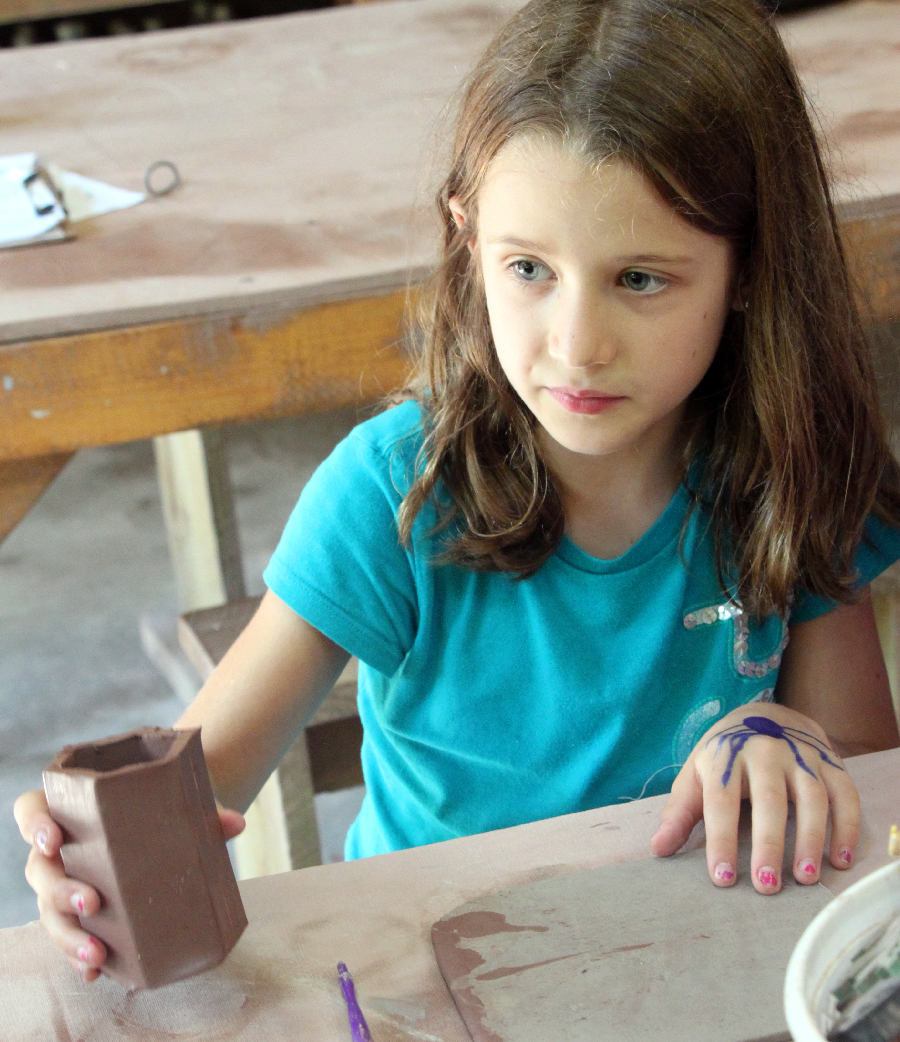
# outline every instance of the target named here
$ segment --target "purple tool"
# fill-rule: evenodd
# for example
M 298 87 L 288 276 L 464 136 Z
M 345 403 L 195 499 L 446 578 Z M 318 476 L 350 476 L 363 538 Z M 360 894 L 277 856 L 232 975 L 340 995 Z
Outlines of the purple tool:
M 363 1014 L 360 1008 L 356 997 L 354 983 L 345 963 L 339 962 L 337 966 L 341 987 L 346 1004 L 351 1031 L 352 1042 L 372 1042 L 371 1036 Z

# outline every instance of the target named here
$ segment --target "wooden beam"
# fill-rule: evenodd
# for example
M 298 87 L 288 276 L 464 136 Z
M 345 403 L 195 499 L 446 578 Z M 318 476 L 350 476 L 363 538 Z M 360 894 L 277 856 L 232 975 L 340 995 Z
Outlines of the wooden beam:
M 109 10 L 144 5 L 148 0 L 5 0 L 0 6 L 0 24 L 5 24 L 51 18 L 57 19 L 97 12 L 113 13 Z M 153 0 L 154 3 L 168 3 L 174 0 Z
M 864 321 L 884 323 L 897 321 L 900 317 L 900 193 L 876 199 L 843 204 L 837 207 L 838 218 L 851 272 L 859 288 Z
M 154 448 L 164 517 L 182 613 L 215 606 L 245 597 L 242 561 L 224 443 L 220 431 L 211 429 L 205 431 L 193 430 L 154 437 Z
M 371 402 L 403 384 L 410 364 L 401 347 L 407 291 L 401 290 L 382 295 L 311 307 L 297 313 L 211 317 L 0 345 L 0 461 L 150 437 L 192 428 L 324 411 Z
M 59 453 L 53 455 L 0 462 L 0 544 L 6 538 L 36 502 L 71 458 L 72 453 Z

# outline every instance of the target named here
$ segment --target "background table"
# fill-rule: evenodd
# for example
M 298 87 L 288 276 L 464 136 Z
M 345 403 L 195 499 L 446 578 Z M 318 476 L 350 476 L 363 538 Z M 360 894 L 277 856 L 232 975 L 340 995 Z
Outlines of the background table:
M 516 4 L 492 0 L 399 0 L 216 26 L 0 52 L 0 152 L 37 151 L 67 167 L 128 188 L 140 188 L 146 166 L 161 157 L 177 162 L 185 187 L 170 195 L 80 226 L 75 243 L 0 253 L 0 537 L 10 530 L 74 450 L 88 446 L 366 402 L 401 383 L 409 364 L 402 347 L 402 312 L 408 289 L 433 263 L 435 237 L 427 206 L 435 179 L 429 160 L 448 98 L 483 45 Z M 845 236 L 877 321 L 900 318 L 900 118 L 897 113 L 900 1 L 864 0 L 788 18 L 785 32 L 837 152 Z M 178 515 L 182 500 L 177 476 L 167 481 L 169 515 L 183 542 L 204 531 L 225 577 L 197 592 L 181 577 L 184 607 L 199 608 L 227 597 L 228 574 L 237 575 L 227 522 L 215 525 L 219 489 L 214 480 L 192 528 Z M 203 445 L 182 443 L 176 461 L 189 450 L 203 470 Z
M 80 981 L 37 924 L 0 931 L 0 1006 L 4 1011 L 4 1042 L 128 1042 L 174 1036 L 183 1042 L 345 1042 L 350 1035 L 334 967 L 340 959 L 350 966 L 373 1037 L 378 1042 L 470 1042 L 439 973 L 430 944 L 430 925 L 466 900 L 538 879 L 646 857 L 665 797 L 658 797 L 388 855 L 246 881 L 240 886 L 250 924 L 231 956 L 219 969 L 161 992 L 130 996 L 107 979 L 89 987 Z M 888 827 L 897 818 L 900 750 L 848 760 L 863 802 L 863 827 L 856 865 L 846 873 L 824 866 L 821 880 L 834 894 L 886 862 Z M 702 845 L 699 828 L 689 846 Z M 781 995 L 761 998 L 780 1003 Z

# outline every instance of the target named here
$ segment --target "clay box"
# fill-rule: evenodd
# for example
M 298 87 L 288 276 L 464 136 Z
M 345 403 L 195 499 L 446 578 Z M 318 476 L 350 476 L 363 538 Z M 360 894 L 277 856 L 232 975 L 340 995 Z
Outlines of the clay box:
M 229 860 L 202 751 L 199 731 L 145 728 L 127 734 L 63 749 L 44 772 L 44 784 L 51 815 L 63 829 L 65 841 L 61 852 L 67 875 L 91 884 L 101 895 L 101 907 L 97 915 L 80 917 L 83 927 L 106 943 L 109 955 L 103 971 L 130 989 L 159 987 L 220 964 L 248 924 Z

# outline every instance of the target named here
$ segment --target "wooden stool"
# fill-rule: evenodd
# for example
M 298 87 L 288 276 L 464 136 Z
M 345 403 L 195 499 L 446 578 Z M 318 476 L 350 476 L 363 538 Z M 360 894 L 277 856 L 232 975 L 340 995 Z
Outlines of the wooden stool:
M 284 757 L 246 813 L 247 828 L 234 842 L 237 876 L 242 879 L 321 864 L 321 852 L 313 801 L 314 793 L 335 791 L 363 784 L 360 757 L 362 729 L 357 710 L 357 660 L 352 658 L 315 716 Z M 179 618 L 179 643 L 205 682 L 256 611 L 261 597 L 237 599 L 221 606 L 187 613 Z

